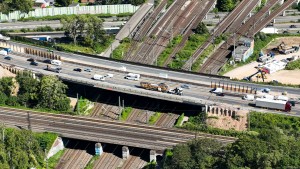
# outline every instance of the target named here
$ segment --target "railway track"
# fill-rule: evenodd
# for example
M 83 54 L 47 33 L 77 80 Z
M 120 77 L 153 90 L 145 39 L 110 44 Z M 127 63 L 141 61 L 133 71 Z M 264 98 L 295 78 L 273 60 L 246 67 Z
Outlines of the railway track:
M 217 74 L 223 65 L 227 62 L 228 58 L 226 58 L 231 52 L 232 51 L 228 49 L 232 44 L 233 46 L 234 38 L 239 39 L 239 37 L 244 36 L 251 37 L 258 32 L 264 27 L 273 19 L 286 9 L 296 1 L 292 0 L 285 1 L 284 4 L 277 9 L 268 16 L 264 18 L 264 15 L 279 1 L 277 0 L 270 0 L 259 12 L 254 15 L 243 25 L 240 28 L 237 32 L 236 35 L 230 37 L 207 61 L 200 70 L 203 74 L 203 72 L 213 74 Z M 236 36 L 238 37 L 233 37 Z
M 1 107 L 0 110 L 0 116 L 6 123 L 13 124 L 21 124 L 24 126 L 30 125 L 33 130 L 56 132 L 63 136 L 93 141 L 97 141 L 143 148 L 158 150 L 162 150 L 168 147 L 171 147 L 179 143 L 185 142 L 195 137 L 195 133 L 183 130 L 163 128 L 159 127 L 124 123 L 113 121 L 76 116 L 56 114 L 51 114 L 29 111 Z M 196 136 L 204 138 L 211 138 L 216 139 L 225 144 L 233 142 L 237 139 L 236 138 L 214 135 L 204 133 L 200 133 Z
M 243 0 L 234 8 L 232 12 L 231 12 L 216 26 L 214 30 L 212 30 L 212 35 L 208 38 L 206 42 L 205 42 L 198 48 L 184 65 L 184 66 L 181 68 L 185 70 L 189 70 L 189 69 L 195 60 L 197 60 L 200 55 L 204 52 L 204 50 L 208 48 L 211 43 L 213 43 L 214 39 L 215 38 L 219 36 L 224 32 L 226 31 L 228 27 L 232 24 L 239 15 L 243 13 L 245 8 L 248 7 L 251 1 L 245 0 Z
M 200 10 L 196 12 L 198 12 L 198 16 L 194 19 L 190 25 L 191 26 L 187 28 L 187 30 L 183 35 L 183 37 L 180 43 L 175 47 L 173 51 L 165 62 L 163 66 L 165 67 L 170 63 L 171 63 L 176 54 L 183 48 L 189 37 L 193 32 L 193 28 L 194 30 L 198 25 L 205 17 L 206 15 L 209 11 L 215 2 L 215 0 L 210 0 L 212 1 L 207 0 L 203 2 L 206 4 L 202 6 L 202 9 L 200 6 Z
M 149 33 L 150 37 L 148 37 L 145 41 L 140 47 L 136 54 L 127 59 L 130 61 L 145 63 L 147 59 L 149 56 L 151 50 L 157 42 L 159 39 L 155 37 L 161 37 L 170 26 L 170 23 L 174 22 L 173 20 L 177 13 L 179 9 L 183 6 L 186 1 L 187 0 L 177 0 L 170 6 L 168 10 Z
M 159 15 L 163 8 L 167 3 L 167 0 L 163 0 L 159 5 L 157 8 L 155 8 L 153 12 L 147 20 L 142 24 L 140 29 L 137 31 L 132 39 L 134 41 L 131 44 L 131 46 L 126 54 L 124 58 L 125 59 L 129 58 L 132 54 L 133 55 L 134 50 L 138 47 L 139 42 L 144 38 L 151 28 L 152 25 L 156 22 Z

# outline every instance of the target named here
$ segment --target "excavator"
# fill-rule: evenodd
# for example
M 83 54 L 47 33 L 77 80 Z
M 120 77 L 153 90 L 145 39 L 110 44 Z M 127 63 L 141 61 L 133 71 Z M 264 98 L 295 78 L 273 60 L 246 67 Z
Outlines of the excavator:
M 256 68 L 259 70 L 257 72 L 247 77 L 244 77 L 243 80 L 250 81 L 252 81 L 252 77 L 256 75 L 257 75 L 256 78 L 259 79 L 257 78 L 262 78 L 263 81 L 263 83 L 266 78 L 267 80 L 266 73 L 262 68 Z

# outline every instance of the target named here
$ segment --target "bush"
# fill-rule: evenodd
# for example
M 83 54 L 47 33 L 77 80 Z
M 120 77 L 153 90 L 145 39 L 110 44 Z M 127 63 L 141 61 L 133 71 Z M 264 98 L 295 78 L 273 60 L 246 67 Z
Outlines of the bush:
M 124 107 L 126 108 L 122 111 L 121 116 L 121 120 L 126 121 L 132 110 L 132 107 Z
M 6 94 L 1 92 L 0 93 L 0 105 L 4 105 L 6 102 L 8 98 Z
M 295 61 L 293 61 L 288 63 L 285 69 L 290 70 L 300 69 L 300 59 L 299 59 Z
M 181 126 L 181 124 L 184 118 L 184 113 L 182 113 L 177 120 L 175 126 L 177 127 Z
M 19 106 L 18 99 L 16 96 L 12 96 L 8 97 L 8 99 L 6 100 L 6 104 L 9 106 Z
M 161 115 L 161 113 L 157 112 L 156 112 L 150 117 L 149 122 L 149 124 L 154 125 L 157 120 L 158 120 Z

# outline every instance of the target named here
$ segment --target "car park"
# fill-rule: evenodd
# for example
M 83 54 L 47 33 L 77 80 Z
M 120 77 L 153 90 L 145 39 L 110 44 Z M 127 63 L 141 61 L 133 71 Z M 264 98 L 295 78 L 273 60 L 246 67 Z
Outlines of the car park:
M 77 68 L 73 69 L 73 71 L 81 72 L 83 70 L 80 68 Z
M 7 60 L 12 60 L 12 57 L 8 56 L 7 56 L 3 58 Z

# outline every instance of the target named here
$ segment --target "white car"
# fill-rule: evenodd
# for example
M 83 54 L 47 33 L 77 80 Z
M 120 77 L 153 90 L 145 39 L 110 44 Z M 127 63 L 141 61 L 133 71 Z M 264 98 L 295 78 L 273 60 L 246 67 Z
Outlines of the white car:
M 111 77 L 115 76 L 113 74 L 109 74 L 108 72 L 108 74 L 103 77 L 113 78 Z

